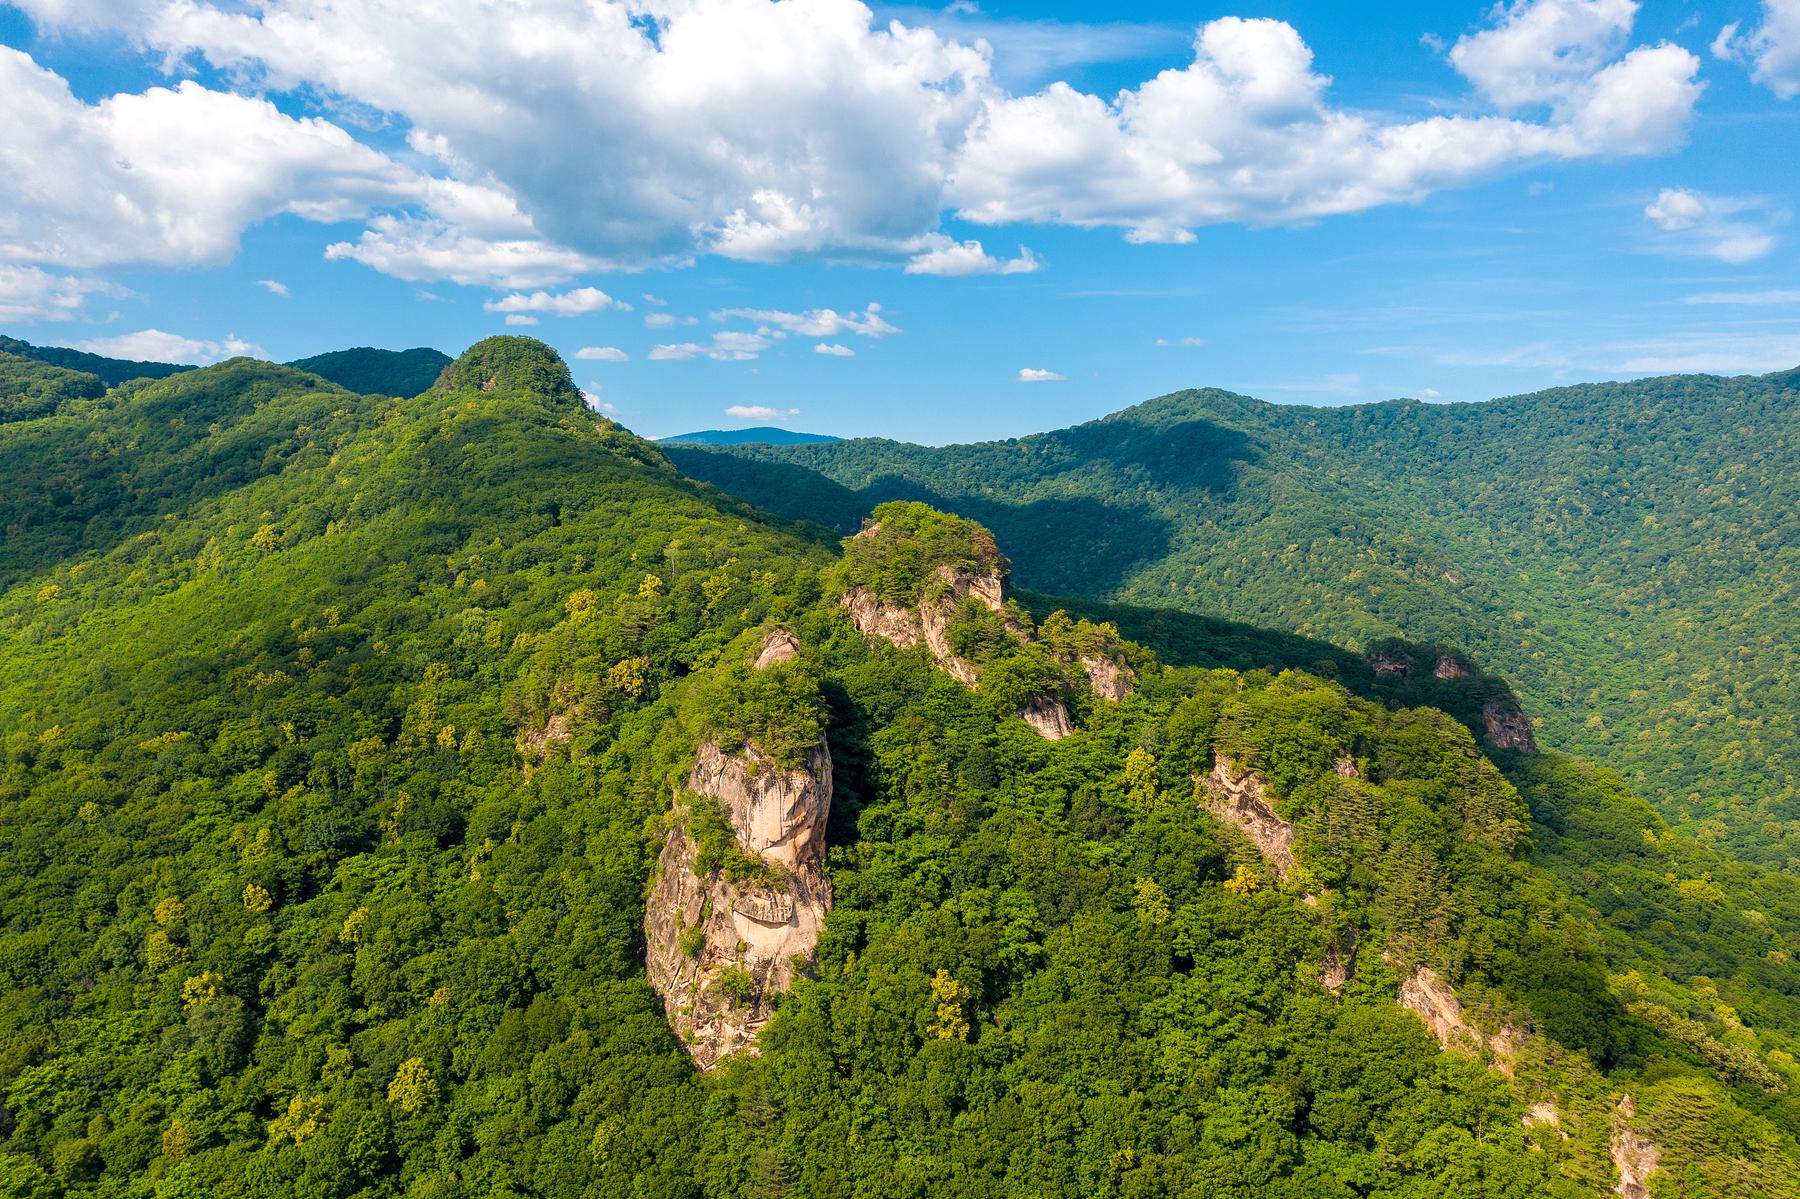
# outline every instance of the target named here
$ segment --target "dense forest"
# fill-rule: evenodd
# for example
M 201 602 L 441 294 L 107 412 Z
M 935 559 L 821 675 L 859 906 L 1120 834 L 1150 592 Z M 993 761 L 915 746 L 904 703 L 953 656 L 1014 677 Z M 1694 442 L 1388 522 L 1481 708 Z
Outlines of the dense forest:
M 1361 651 L 1390 636 L 1457 647 L 1517 685 L 1547 744 L 1609 762 L 1686 832 L 1773 864 L 1800 868 L 1800 470 L 1800 374 L 1751 377 L 1684 376 L 1568 388 L 1478 404 L 1429 405 L 1410 401 L 1331 409 L 1273 405 L 1218 391 L 1178 392 L 1079 427 L 1002 442 L 933 448 L 870 439 L 803 447 L 669 448 L 678 467 L 773 511 L 851 531 L 877 502 L 910 498 L 965 513 L 992 527 L 1009 549 L 1022 586 L 1278 628 Z
M 431 387 L 451 359 L 440 351 L 423 347 L 400 351 L 357 347 L 322 354 L 289 362 L 290 367 L 316 375 L 347 390 L 359 393 L 408 397 L 416 395 Z
M 1330 644 L 1205 616 L 1058 601 L 1010 590 L 1006 536 L 916 503 L 891 505 L 844 544 L 679 475 L 663 452 L 588 411 L 553 352 L 525 338 L 480 342 L 413 398 L 356 394 L 298 370 L 244 360 L 98 392 L 88 383 L 0 427 L 0 530 L 0 1196 L 45 1196 L 1580 1196 L 1643 1176 L 1658 1196 L 1799 1196 L 1800 884 L 1673 828 L 1605 768 L 1486 743 L 1467 706 L 1504 685 L 1472 666 L 1402 680 Z M 755 995 L 734 975 L 724 1001 L 774 1007 L 756 1052 L 697 1071 L 644 972 L 646 904 L 674 821 L 715 836 L 682 784 L 703 743 L 795 761 L 814 739 L 835 766 L 825 865 L 836 900 L 790 991 Z M 938 638 L 909 646 L 862 630 L 857 598 Z M 1020 714 L 1047 701 L 1065 712 L 1068 735 L 1043 733 Z M 780 667 L 748 664 L 774 632 L 798 648 Z M 761 869 L 715 841 L 701 871 Z

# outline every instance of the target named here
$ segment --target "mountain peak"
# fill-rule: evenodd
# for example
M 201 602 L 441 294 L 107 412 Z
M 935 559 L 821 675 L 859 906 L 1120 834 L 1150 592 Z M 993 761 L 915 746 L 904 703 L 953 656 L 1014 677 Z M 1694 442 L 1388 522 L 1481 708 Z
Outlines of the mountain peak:
M 475 343 L 441 373 L 436 386 L 446 390 L 528 392 L 550 400 L 565 399 L 580 404 L 581 398 L 566 364 L 551 346 L 533 338 L 500 334 Z

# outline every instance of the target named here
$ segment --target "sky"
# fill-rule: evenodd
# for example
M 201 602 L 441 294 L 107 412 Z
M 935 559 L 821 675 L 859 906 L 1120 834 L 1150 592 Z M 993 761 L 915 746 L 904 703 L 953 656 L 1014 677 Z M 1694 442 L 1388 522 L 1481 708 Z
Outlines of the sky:
M 0 333 L 123 357 L 204 363 L 241 353 L 283 361 L 354 345 L 460 349 L 492 333 L 529 333 L 560 350 L 594 405 L 645 436 L 763 424 L 936 443 L 1014 436 L 1087 420 L 1172 390 L 1212 385 L 1287 404 L 1479 400 L 1570 383 L 1680 372 L 1758 373 L 1800 365 L 1800 0 L 1518 0 L 1514 3 L 974 4 L 878 6 L 834 0 L 17 0 L 0 4 Z

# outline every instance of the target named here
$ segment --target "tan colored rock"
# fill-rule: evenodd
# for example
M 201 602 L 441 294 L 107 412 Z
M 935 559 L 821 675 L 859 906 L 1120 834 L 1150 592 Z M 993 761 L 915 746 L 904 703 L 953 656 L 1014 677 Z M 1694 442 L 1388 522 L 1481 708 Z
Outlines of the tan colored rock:
M 1349 753 L 1345 752 L 1335 757 L 1333 761 L 1334 773 L 1339 777 L 1349 779 L 1360 779 L 1364 776 L 1355 759 Z
M 1239 773 L 1231 759 L 1216 754 L 1211 774 L 1197 779 L 1206 796 L 1205 807 L 1212 815 L 1241 829 L 1283 881 L 1293 876 L 1298 866 L 1293 850 L 1294 827 L 1276 815 L 1264 797 L 1265 781 L 1253 771 Z
M 739 849 L 765 867 L 761 877 L 734 883 L 719 869 L 702 876 L 695 871 L 698 847 L 677 819 L 670 829 L 659 857 L 646 912 L 647 971 L 671 1024 L 697 1065 L 705 1071 L 730 1054 L 755 1051 L 755 1038 L 774 1013 L 773 999 L 809 967 L 833 893 L 822 868 L 825 830 L 832 793 L 832 759 L 822 743 L 809 754 L 803 769 L 784 769 L 752 747 L 730 755 L 711 742 L 700 749 L 687 785 L 705 801 L 717 802 L 730 820 Z
M 1410 674 L 1413 664 L 1409 658 L 1378 652 L 1370 655 L 1367 659 L 1371 667 L 1377 675 L 1396 675 L 1404 678 Z
M 729 756 L 710 741 L 699 750 L 688 780 L 688 789 L 720 801 L 733 827 L 740 847 L 747 853 L 791 871 L 823 862 L 825 826 L 832 794 L 832 759 L 823 743 L 812 748 L 803 769 L 783 769 L 751 745 Z
M 1496 1032 L 1489 1033 L 1468 1019 L 1460 1000 L 1448 983 L 1429 967 L 1419 966 L 1401 983 L 1397 999 L 1400 1005 L 1415 1013 L 1446 1051 L 1457 1051 L 1490 1058 L 1492 1065 L 1510 1078 L 1514 1073 L 1514 1065 L 1527 1040 L 1524 1031 L 1504 1022 Z
M 571 736 L 573 720 L 570 713 L 561 711 L 552 714 L 541 729 L 533 731 L 522 730 L 517 734 L 515 745 L 520 754 L 529 759 L 541 759 L 553 749 L 567 744 Z
M 1530 721 L 1514 701 L 1501 697 L 1495 697 L 1487 701 L 1482 710 L 1482 721 L 1487 740 L 1496 747 L 1515 749 L 1534 754 L 1537 750 Z
M 1635 1118 L 1635 1103 L 1627 1093 L 1622 1099 L 1611 1124 L 1610 1152 L 1618 1177 L 1615 1193 L 1623 1199 L 1651 1199 L 1647 1179 L 1660 1168 L 1660 1148 L 1645 1136 L 1633 1130 L 1631 1123 Z
M 1048 740 L 1057 740 L 1074 733 L 1074 728 L 1066 708 L 1060 701 L 1047 697 L 1037 697 L 1020 709 L 1018 715 L 1041 736 Z
M 1119 702 L 1132 694 L 1134 681 L 1130 669 L 1110 658 L 1083 655 L 1079 660 L 1079 665 L 1086 675 L 1096 697 L 1109 702 Z
M 1468 672 L 1459 661 L 1447 655 L 1442 655 L 1437 658 L 1433 668 L 1433 676 L 1441 680 L 1451 680 L 1467 676 Z
M 949 620 L 962 599 L 971 595 L 991 611 L 1004 615 L 1004 585 L 998 572 L 977 575 L 940 564 L 935 573 L 941 588 L 914 607 L 880 601 L 868 588 L 854 587 L 847 590 L 840 602 L 847 609 L 856 628 L 865 635 L 881 637 L 904 649 L 922 643 L 930 650 L 940 670 L 972 689 L 978 687 L 978 673 L 973 665 L 953 652 L 948 637 Z M 1008 622 L 1008 629 L 1023 642 L 1025 632 Z M 857 536 L 867 536 L 877 525 Z
M 776 629 L 766 637 L 753 663 L 754 667 L 759 670 L 796 658 L 800 650 L 800 644 L 797 638 L 785 629 Z

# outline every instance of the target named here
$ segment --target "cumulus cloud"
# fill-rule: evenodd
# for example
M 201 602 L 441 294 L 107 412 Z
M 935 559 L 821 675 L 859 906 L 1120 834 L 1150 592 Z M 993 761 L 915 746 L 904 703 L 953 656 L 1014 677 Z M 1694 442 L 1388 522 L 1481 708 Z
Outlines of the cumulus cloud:
M 404 163 L 321 118 L 289 118 L 263 99 L 186 82 L 86 104 L 20 51 L 0 53 L 0 261 L 80 269 L 128 263 L 193 266 L 229 257 L 245 227 L 281 214 L 364 226 L 326 253 L 414 282 L 445 280 L 512 291 L 552 288 L 597 271 L 684 264 L 705 253 L 762 262 L 823 253 L 904 264 L 915 273 L 1026 272 L 1038 263 L 1027 251 L 1005 260 L 939 231 L 946 210 L 986 225 L 1027 221 L 1122 228 L 1134 242 L 1183 242 L 1208 223 L 1283 225 L 1414 199 L 1525 163 L 1660 152 L 1681 140 L 1699 92 L 1694 55 L 1670 44 L 1631 46 L 1632 0 L 1517 0 L 1447 50 L 1468 94 L 1436 98 L 1441 114 L 1413 120 L 1336 106 L 1301 34 L 1283 21 L 1219 18 L 1197 29 L 1193 61 L 1107 98 L 1062 84 L 1015 95 L 994 78 L 988 43 L 874 18 L 857 0 L 592 0 L 588 3 L 397 5 L 388 0 L 141 0 L 19 0 L 44 29 L 121 34 L 172 62 L 206 62 L 246 92 L 316 96 L 367 125 L 409 129 Z M 1787 18 L 1800 0 L 1768 0 L 1763 25 L 1743 42 L 1770 86 L 1787 87 Z
M 0 260 L 80 268 L 127 265 L 200 266 L 230 259 L 246 226 L 284 213 L 323 223 L 362 217 L 375 206 L 403 201 L 420 193 L 418 177 L 325 120 L 287 117 L 265 100 L 206 89 L 192 81 L 86 104 L 74 96 L 65 82 L 20 51 L 0 46 Z
M 804 337 L 822 338 L 850 334 L 873 338 L 902 332 L 880 315 L 882 305 L 870 302 L 860 314 L 853 310 L 842 313 L 826 307 L 799 313 L 768 309 L 732 308 L 711 313 L 714 321 L 741 320 Z
M 1065 375 L 1047 369 L 1035 368 L 1021 368 L 1016 377 L 1016 381 L 1026 383 L 1065 381 Z
M 709 343 L 681 343 L 655 345 L 647 356 L 651 361 L 673 361 L 703 357 L 718 361 L 744 361 L 753 359 L 772 344 L 770 338 L 762 334 L 733 331 L 721 331 L 714 334 Z
M 1155 342 L 1156 346 L 1165 348 L 1175 346 L 1186 348 L 1198 348 L 1206 346 L 1208 343 L 1206 339 L 1194 336 L 1185 336 L 1177 338 L 1157 338 Z
M 272 279 L 261 279 L 256 281 L 256 285 L 278 297 L 286 297 L 290 295 L 290 289 L 282 282 Z
M 800 414 L 799 408 L 780 409 L 758 405 L 731 405 L 724 409 L 725 415 L 734 419 L 751 420 L 777 421 Z
M 1109 102 L 1059 83 L 1033 95 L 991 101 L 960 152 L 946 192 L 964 218 L 986 224 L 1034 221 L 1124 228 L 1135 242 L 1191 242 L 1196 227 L 1227 221 L 1256 226 L 1294 223 L 1421 198 L 1434 190 L 1467 184 L 1504 166 L 1538 160 L 1655 153 L 1680 142 L 1699 93 L 1695 56 L 1673 45 L 1638 48 L 1609 63 L 1605 45 L 1584 44 L 1566 68 L 1514 33 L 1508 45 L 1465 39 L 1450 53 L 1483 98 L 1503 108 L 1528 101 L 1550 109 L 1543 119 L 1485 114 L 1386 122 L 1327 104 L 1328 77 L 1313 71 L 1313 54 L 1292 27 L 1278 20 L 1222 18 L 1200 28 L 1192 65 L 1163 73 Z M 1534 56 L 1540 69 L 1515 87 L 1503 85 L 1501 62 Z M 1555 0 L 1528 2 L 1504 11 L 1495 37 Z M 1557 32 L 1542 39 L 1567 51 L 1569 34 Z
M 563 317 L 569 317 L 614 309 L 630 310 L 630 305 L 617 300 L 590 285 L 557 295 L 541 290 L 526 294 L 516 292 L 485 303 L 484 308 L 491 312 L 520 313 L 526 312 L 550 314 Z
M 1767 226 L 1779 217 L 1766 212 L 1758 201 L 1742 198 L 1714 196 L 1683 188 L 1664 188 L 1644 210 L 1646 219 L 1665 235 L 1658 244 L 1669 252 L 1710 257 L 1729 263 L 1744 263 L 1763 257 L 1774 248 L 1775 238 Z
M 508 327 L 523 326 L 536 326 L 539 322 L 536 316 L 517 313 L 512 313 L 505 316 L 504 322 Z
M 1790 99 L 1800 95 L 1800 0 L 1763 0 L 1761 23 L 1754 30 L 1741 34 L 1739 22 L 1724 26 L 1710 48 L 1716 58 L 1747 61 L 1753 79 L 1770 88 L 1779 98 Z
M 579 348 L 576 352 L 575 357 L 580 360 L 611 362 L 622 362 L 628 360 L 629 355 L 622 349 L 610 346 L 592 346 Z
M 202 365 L 237 356 L 266 357 L 265 351 L 259 346 L 230 335 L 219 341 L 195 339 L 152 328 L 131 333 L 77 342 L 76 348 L 109 357 L 136 360 Z
M 908 259 L 903 272 L 910 274 L 956 277 L 989 274 L 1009 275 L 1035 272 L 1041 268 L 1041 261 L 1027 248 L 1021 246 L 1017 258 L 1002 259 L 988 253 L 978 240 L 956 241 L 946 237 L 927 238 L 928 246 Z
M 88 296 L 95 294 L 115 294 L 119 289 L 98 280 L 50 273 L 34 267 L 10 266 L 0 263 L 0 321 L 65 320 L 79 315 Z
M 855 356 L 855 351 L 850 347 L 840 344 L 822 342 L 814 345 L 814 353 L 821 355 L 846 358 Z

